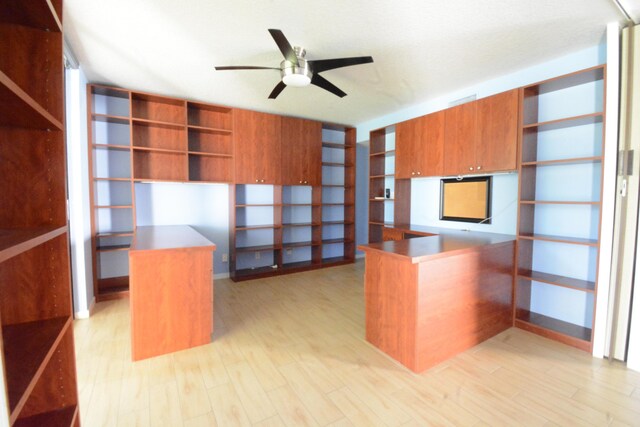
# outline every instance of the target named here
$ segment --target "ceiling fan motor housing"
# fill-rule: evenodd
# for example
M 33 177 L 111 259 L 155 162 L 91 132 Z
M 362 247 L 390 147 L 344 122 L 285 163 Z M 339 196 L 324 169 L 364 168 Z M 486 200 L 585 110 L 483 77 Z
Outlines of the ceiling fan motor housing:
M 280 63 L 282 81 L 288 86 L 301 87 L 309 85 L 311 83 L 312 71 L 308 62 L 304 58 L 306 52 L 304 48 L 296 46 L 294 49 L 299 64 L 297 65 L 285 59 Z

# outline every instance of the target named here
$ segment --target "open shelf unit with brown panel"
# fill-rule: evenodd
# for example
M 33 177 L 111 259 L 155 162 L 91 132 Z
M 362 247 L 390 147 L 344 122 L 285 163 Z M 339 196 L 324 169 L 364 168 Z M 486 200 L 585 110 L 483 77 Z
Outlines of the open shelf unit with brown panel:
M 174 182 L 229 183 L 233 180 L 232 108 L 218 106 L 95 84 L 89 84 L 88 88 L 89 142 L 91 146 L 90 162 L 92 185 L 92 224 L 94 272 L 94 291 L 97 301 L 128 296 L 128 250 L 135 231 L 136 221 L 135 182 Z
M 79 426 L 78 403 L 72 323 L 72 312 L 66 207 L 64 118 L 63 107 L 62 0 L 28 2 L 9 0 L 0 4 L 0 132 L 3 142 L 0 146 L 0 190 L 4 200 L 0 207 L 0 322 L 2 329 L 0 359 L 3 375 L 1 404 L 6 406 L 7 418 L 0 421 L 4 425 L 36 425 Z
M 322 166 L 321 213 L 321 244 L 320 258 L 323 266 L 337 265 L 354 262 L 355 258 L 355 173 L 356 151 L 356 128 L 328 124 L 324 124 L 322 128 Z
M 592 351 L 599 250 L 602 183 L 602 164 L 604 148 L 604 84 L 606 72 L 604 66 L 598 66 L 524 87 L 522 92 L 521 157 L 519 169 L 520 177 L 515 312 L 515 325 L 527 330 L 587 351 Z
M 369 243 L 382 242 L 385 227 L 398 223 L 408 224 L 410 215 L 410 195 L 411 183 L 410 179 L 396 179 L 395 174 L 396 161 L 395 148 L 395 126 L 390 126 L 383 128 L 377 129 L 370 132 L 369 177 L 369 189 L 368 202 L 369 210 Z

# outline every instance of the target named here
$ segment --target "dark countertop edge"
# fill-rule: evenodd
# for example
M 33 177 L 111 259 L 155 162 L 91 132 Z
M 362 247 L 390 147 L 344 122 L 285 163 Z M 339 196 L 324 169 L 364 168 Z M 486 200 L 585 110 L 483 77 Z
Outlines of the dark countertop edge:
M 209 251 L 215 251 L 217 247 L 216 244 L 210 241 L 190 225 L 162 225 L 160 226 L 140 226 L 136 227 L 136 231 L 132 240 L 129 252 L 130 256 L 135 254 L 160 251 L 198 251 L 202 250 Z M 199 239 L 200 243 L 196 242 L 196 245 L 181 245 L 160 247 L 156 248 L 146 247 L 142 249 L 137 249 L 136 246 L 137 243 L 139 230 L 143 229 L 143 232 L 150 229 L 155 229 L 159 232 L 167 231 L 178 228 L 182 228 L 190 230 L 189 233 L 196 234 L 195 238 Z M 203 244 L 203 240 L 209 243 L 207 244 Z

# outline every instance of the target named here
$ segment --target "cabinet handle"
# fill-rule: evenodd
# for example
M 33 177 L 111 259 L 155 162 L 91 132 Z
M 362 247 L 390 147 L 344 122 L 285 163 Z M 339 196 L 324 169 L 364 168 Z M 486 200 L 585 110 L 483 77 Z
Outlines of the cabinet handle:
M 421 172 L 417 172 L 417 175 L 421 175 Z
M 475 169 L 473 167 L 469 167 L 469 170 L 472 171 Z
M 415 172 L 412 172 L 412 175 L 415 175 Z
M 299 181 L 300 184 L 304 183 L 302 182 L 304 181 Z
M 266 181 L 263 179 L 261 179 L 260 182 L 263 183 Z
M 259 181 L 258 179 L 255 180 L 257 184 Z
M 481 166 L 477 166 L 477 170 L 481 170 Z
M 307 184 L 308 182 L 309 181 L 304 181 L 304 184 Z

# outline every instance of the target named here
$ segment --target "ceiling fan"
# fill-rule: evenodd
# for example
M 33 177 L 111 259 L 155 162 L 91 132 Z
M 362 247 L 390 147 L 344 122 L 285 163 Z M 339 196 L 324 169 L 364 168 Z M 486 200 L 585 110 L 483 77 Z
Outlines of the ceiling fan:
M 324 71 L 350 66 L 374 62 L 371 56 L 315 60 L 305 60 L 306 52 L 304 48 L 296 46 L 292 47 L 280 29 L 268 29 L 284 57 L 279 68 L 256 66 L 216 66 L 215 70 L 262 70 L 266 69 L 279 70 L 281 74 L 281 81 L 275 86 L 268 99 L 274 99 L 283 91 L 286 86 L 302 87 L 312 84 L 324 89 L 342 98 L 347 94 L 319 74 Z

